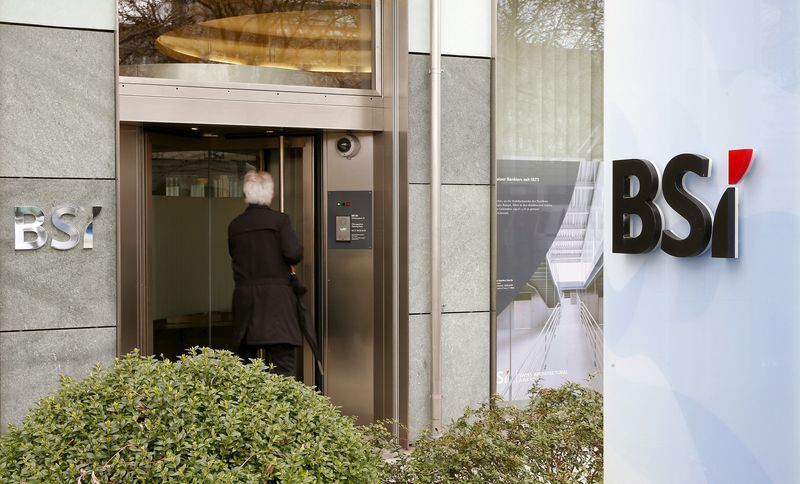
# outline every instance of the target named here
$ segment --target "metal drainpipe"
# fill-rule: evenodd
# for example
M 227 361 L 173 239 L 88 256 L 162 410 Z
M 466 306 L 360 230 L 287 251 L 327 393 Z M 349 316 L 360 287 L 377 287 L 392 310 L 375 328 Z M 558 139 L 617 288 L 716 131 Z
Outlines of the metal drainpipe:
M 441 368 L 441 267 L 440 200 L 441 182 L 440 178 L 441 166 L 440 148 L 441 136 L 441 40 L 440 36 L 441 18 L 440 0 L 431 0 L 431 310 L 432 350 L 431 359 L 432 431 L 435 436 L 441 431 L 442 419 Z

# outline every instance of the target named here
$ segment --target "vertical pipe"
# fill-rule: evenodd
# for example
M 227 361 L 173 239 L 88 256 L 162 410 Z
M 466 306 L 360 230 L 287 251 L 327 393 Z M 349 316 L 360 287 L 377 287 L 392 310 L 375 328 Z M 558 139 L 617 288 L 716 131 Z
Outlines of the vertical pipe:
M 400 435 L 400 327 L 399 295 L 400 287 L 400 175 L 400 88 L 399 55 L 407 55 L 407 52 L 400 53 L 398 43 L 399 35 L 399 7 L 397 1 L 392 1 L 392 8 L 392 104 L 392 231 L 392 367 L 392 417 L 395 422 L 393 429 L 393 434 L 397 440 Z
M 490 293 L 490 332 L 489 336 L 490 344 L 490 395 L 497 394 L 497 321 L 496 298 L 497 260 L 497 229 L 496 200 L 497 189 L 496 184 L 497 174 L 496 151 L 496 111 L 495 113 L 497 86 L 497 18 L 498 0 L 492 0 L 491 47 L 491 75 L 490 79 L 491 93 L 490 104 L 491 108 L 490 115 L 490 171 L 491 175 L 490 184 L 490 201 L 491 207 L 490 230 L 490 277 L 489 281 Z
M 432 352 L 431 356 L 432 386 L 432 430 L 435 436 L 440 432 L 442 421 L 441 368 L 441 276 L 440 272 L 441 266 L 440 201 L 441 181 L 440 177 L 441 169 L 440 145 L 441 139 L 441 47 L 440 43 L 441 9 L 440 0 L 431 0 L 431 148 L 431 308 Z
M 285 213 L 285 186 L 284 179 L 285 181 L 284 170 L 284 137 L 282 134 L 279 138 L 279 172 L 280 201 L 280 211 Z
M 285 212 L 284 178 L 284 137 L 282 134 L 279 138 L 279 179 L 280 201 L 280 212 Z M 265 349 L 260 347 L 257 351 L 258 358 L 264 360 L 265 358 Z

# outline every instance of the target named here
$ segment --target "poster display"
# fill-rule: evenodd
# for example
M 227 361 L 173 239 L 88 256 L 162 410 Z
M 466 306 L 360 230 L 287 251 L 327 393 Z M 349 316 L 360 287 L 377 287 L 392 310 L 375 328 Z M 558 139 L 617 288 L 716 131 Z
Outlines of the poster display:
M 496 166 L 496 368 L 495 389 L 505 400 L 525 400 L 533 383 L 555 388 L 567 380 L 602 389 L 602 279 L 602 171 L 604 128 L 604 7 L 602 1 L 578 2 L 497 0 L 495 140 Z
M 497 392 L 506 400 L 524 400 L 535 381 L 546 387 L 556 387 L 569 380 L 602 390 L 602 182 L 599 162 L 577 161 L 498 160 L 496 185 L 497 243 L 497 271 L 496 290 L 497 312 Z

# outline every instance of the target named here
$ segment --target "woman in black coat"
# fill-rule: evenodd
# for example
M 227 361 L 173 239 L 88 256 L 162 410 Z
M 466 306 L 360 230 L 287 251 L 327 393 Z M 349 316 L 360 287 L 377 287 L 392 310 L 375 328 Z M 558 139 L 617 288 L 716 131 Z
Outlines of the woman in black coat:
M 235 282 L 232 307 L 233 311 L 234 344 L 240 356 L 246 359 L 255 358 L 259 348 L 264 348 L 266 363 L 275 365 L 277 374 L 295 377 L 295 348 L 303 345 L 303 338 L 298 322 L 297 304 L 296 297 L 289 283 L 290 266 L 299 263 L 303 256 L 303 248 L 291 226 L 288 216 L 269 207 L 274 193 L 274 185 L 270 173 L 250 171 L 245 175 L 243 189 L 248 206 L 245 211 L 231 222 L 228 228 L 228 242 Z

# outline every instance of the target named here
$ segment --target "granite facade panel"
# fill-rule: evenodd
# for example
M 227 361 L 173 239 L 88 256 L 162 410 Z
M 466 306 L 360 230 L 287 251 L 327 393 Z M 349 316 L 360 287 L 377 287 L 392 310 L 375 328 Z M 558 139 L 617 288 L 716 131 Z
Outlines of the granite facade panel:
M 462 415 L 466 407 L 475 407 L 488 400 L 490 393 L 490 313 L 478 313 L 448 314 L 442 315 L 442 400 L 443 422 L 448 423 Z
M 0 177 L 105 178 L 115 178 L 116 123 L 115 118 L 115 37 L 113 33 L 4 24 L 0 24 Z
M 489 184 L 491 169 L 491 59 L 448 57 L 444 56 L 442 60 L 442 133 L 441 144 L 442 182 L 448 184 Z M 408 145 L 408 177 L 410 183 L 430 183 L 430 56 L 410 54 L 409 59 L 409 122 Z
M 461 414 L 466 406 L 476 406 L 489 398 L 490 320 L 490 228 L 492 207 L 491 190 L 491 59 L 443 57 L 442 92 L 442 188 L 441 196 L 442 278 L 442 361 L 443 421 L 445 425 Z M 430 63 L 429 56 L 410 54 L 409 59 L 409 132 L 408 138 L 409 218 L 409 374 L 409 436 L 412 443 L 431 422 L 430 355 L 431 348 L 430 313 Z
M 431 323 L 431 315 L 410 315 L 409 320 L 409 397 L 409 417 L 408 424 L 409 438 L 411 442 L 415 441 L 423 430 L 429 427 L 431 420 Z
M 5 222 L 0 224 L 0 284 L 0 331 L 102 326 L 116 325 L 116 213 L 115 182 L 110 180 L 14 179 L 0 179 L 0 213 L 6 214 Z M 92 206 L 103 207 L 94 221 L 93 249 L 83 249 L 82 238 L 77 247 L 69 250 L 57 250 L 50 246 L 51 240 L 66 240 L 66 235 L 55 230 L 50 219 L 54 208 L 63 205 L 81 207 L 75 225 L 82 234 Z M 37 250 L 15 250 L 14 206 L 29 206 L 41 207 L 45 214 L 44 226 L 48 234 L 48 243 Z M 28 234 L 25 238 L 30 239 L 35 234 Z
M 491 195 L 489 186 L 475 186 L 447 185 L 442 187 L 441 202 L 442 311 L 447 312 L 488 311 L 490 307 L 490 239 Z M 410 313 L 430 313 L 430 185 L 411 185 L 409 189 L 409 301 Z
M 4 431 L 9 423 L 18 423 L 38 400 L 59 387 L 59 375 L 63 374 L 75 378 L 84 378 L 97 363 L 108 363 L 114 358 L 116 349 L 116 328 L 91 328 L 83 329 L 44 331 L 33 331 L 0 333 L 0 430 Z
M 490 313 L 460 313 L 458 314 L 443 314 L 442 319 L 442 397 L 443 422 L 446 426 L 454 419 L 459 417 L 467 407 L 475 407 L 488 400 L 490 389 Z M 409 356 L 409 437 L 412 442 L 417 439 L 421 432 L 431 424 L 431 315 L 411 315 L 409 319 L 409 342 L 411 350 Z

